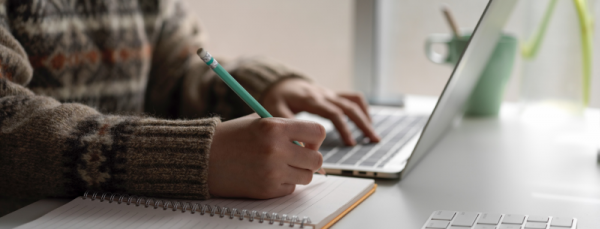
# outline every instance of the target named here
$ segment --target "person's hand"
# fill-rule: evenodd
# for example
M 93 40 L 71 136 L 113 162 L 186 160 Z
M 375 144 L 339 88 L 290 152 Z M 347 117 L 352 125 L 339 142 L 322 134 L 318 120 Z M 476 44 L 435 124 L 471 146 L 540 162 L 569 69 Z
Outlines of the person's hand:
M 323 160 L 321 153 L 317 151 L 325 137 L 325 130 L 323 126 L 313 122 L 280 118 L 260 118 L 257 114 L 253 114 L 218 124 L 210 148 L 208 175 L 208 187 L 211 195 L 221 197 L 237 197 L 267 199 L 292 194 L 297 184 L 307 184 L 311 182 L 314 172 L 321 167 Z M 305 147 L 298 146 L 292 142 L 296 140 L 304 143 Z
M 316 114 L 331 120 L 345 144 L 350 145 L 356 144 L 349 129 L 344 116 L 348 116 L 372 143 L 380 141 L 380 137 L 374 131 L 368 111 L 368 105 L 363 96 L 359 93 L 336 93 L 320 86 L 301 79 L 288 79 L 274 85 L 262 98 L 262 102 L 266 109 L 273 115 L 277 117 L 293 118 L 297 112 L 305 111 Z

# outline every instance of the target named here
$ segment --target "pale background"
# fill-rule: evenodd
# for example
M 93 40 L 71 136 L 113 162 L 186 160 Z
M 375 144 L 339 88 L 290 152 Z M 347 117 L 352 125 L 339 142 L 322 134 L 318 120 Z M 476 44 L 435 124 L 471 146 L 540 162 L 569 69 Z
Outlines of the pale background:
M 231 58 L 247 55 L 263 55 L 277 59 L 303 72 L 320 84 L 339 91 L 353 90 L 353 61 L 354 1 L 346 0 L 200 0 L 185 0 L 203 24 L 210 35 L 209 50 L 216 56 Z M 390 5 L 387 19 L 394 23 L 387 23 L 389 39 L 398 41 L 387 49 L 389 66 L 394 66 L 385 71 L 386 82 L 390 82 L 384 90 L 413 94 L 439 96 L 451 71 L 451 67 L 431 63 L 425 56 L 423 49 L 425 38 L 431 33 L 449 33 L 450 30 L 440 11 L 440 6 L 445 3 L 453 12 L 458 23 L 462 29 L 473 29 L 488 1 L 478 0 L 382 0 Z M 521 40 L 528 38 L 540 17 L 548 0 L 520 1 L 507 26 L 507 32 L 514 34 Z M 511 101 L 518 101 L 522 90 L 521 86 L 523 71 L 522 62 L 518 56 L 504 99 Z M 591 104 L 596 107 L 600 107 L 600 77 L 598 66 L 594 68 Z M 565 4 L 571 4 L 572 0 L 559 0 L 558 8 Z M 565 36 L 563 43 L 580 42 Z M 548 37 L 563 31 L 553 31 L 551 26 Z M 594 48 L 595 57 L 600 55 L 600 48 Z M 543 55 L 553 55 L 552 51 L 545 51 Z M 593 7 L 594 14 L 598 15 L 598 7 Z M 444 53 L 443 46 L 436 49 Z M 556 55 L 565 55 L 564 51 Z

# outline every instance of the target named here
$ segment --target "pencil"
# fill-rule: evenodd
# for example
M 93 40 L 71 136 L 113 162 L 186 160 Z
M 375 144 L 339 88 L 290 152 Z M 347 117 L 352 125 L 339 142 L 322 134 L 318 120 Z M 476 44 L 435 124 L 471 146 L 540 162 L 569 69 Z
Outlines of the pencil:
M 273 117 L 258 101 L 247 92 L 243 86 L 238 83 L 207 51 L 202 48 L 197 50 L 197 54 L 228 86 L 249 106 L 262 118 L 269 118 Z M 321 167 L 317 172 L 321 174 L 325 174 L 325 170 Z M 304 147 L 302 143 L 297 141 L 293 141 L 294 144 Z
M 447 6 L 443 5 L 442 10 L 444 14 L 446 19 L 449 24 L 454 35 L 458 38 L 460 37 L 459 29 L 455 20 Z

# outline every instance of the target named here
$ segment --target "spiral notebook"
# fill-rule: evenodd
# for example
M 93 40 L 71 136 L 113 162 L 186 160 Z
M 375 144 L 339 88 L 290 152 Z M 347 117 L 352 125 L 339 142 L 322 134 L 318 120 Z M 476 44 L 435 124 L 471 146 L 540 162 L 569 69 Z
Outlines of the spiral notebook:
M 242 228 L 328 228 L 374 192 L 376 188 L 374 181 L 369 179 L 315 175 L 312 182 L 305 186 L 298 186 L 293 194 L 283 197 L 266 200 L 228 199 L 221 199 L 217 198 L 200 201 L 158 199 L 117 194 L 88 192 L 64 205 L 33 221 L 19 227 L 19 229 L 42 228 L 85 228 L 89 229 L 112 228 L 213 228 L 217 229 Z

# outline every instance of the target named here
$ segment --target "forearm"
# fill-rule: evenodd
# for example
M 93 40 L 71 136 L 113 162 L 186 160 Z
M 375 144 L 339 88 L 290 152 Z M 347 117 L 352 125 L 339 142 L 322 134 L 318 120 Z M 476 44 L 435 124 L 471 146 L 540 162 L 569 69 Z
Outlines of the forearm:
M 37 96 L 16 84 L 0 79 L 0 158 L 0 196 L 22 198 L 57 196 L 76 196 L 87 190 L 93 190 L 172 198 L 208 198 L 207 172 L 210 147 L 215 128 L 219 122 L 219 118 L 212 118 L 183 121 L 172 121 L 141 117 L 127 116 L 102 115 L 93 109 L 79 104 L 62 104 L 51 98 Z

